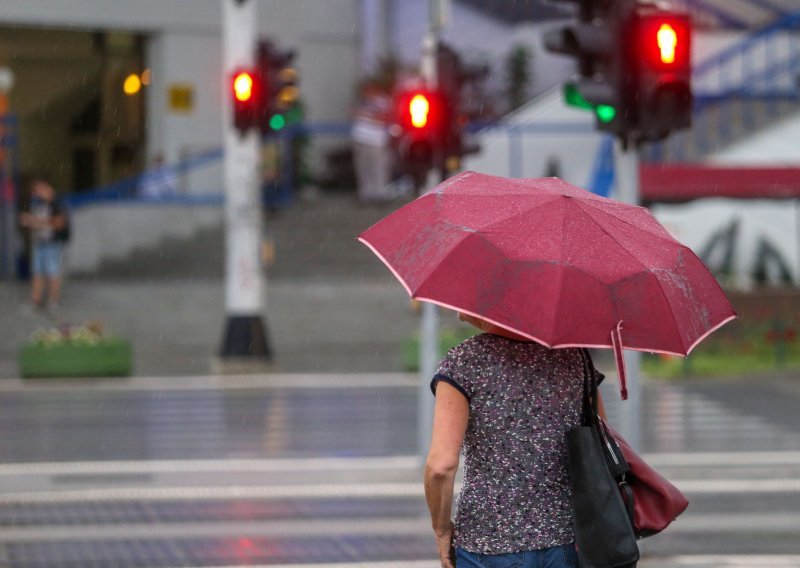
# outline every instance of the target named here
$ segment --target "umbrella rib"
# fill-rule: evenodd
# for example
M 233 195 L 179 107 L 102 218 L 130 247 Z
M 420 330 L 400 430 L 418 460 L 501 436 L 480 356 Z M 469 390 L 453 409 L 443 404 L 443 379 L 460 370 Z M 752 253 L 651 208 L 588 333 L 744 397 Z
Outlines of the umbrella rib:
M 507 223 L 509 222 L 529 214 L 534 210 L 538 209 L 547 205 L 552 205 L 552 202 L 564 197 L 561 195 L 554 195 L 552 199 L 547 199 L 533 205 L 528 206 L 523 210 L 506 217 L 499 221 L 494 221 L 497 222 Z M 490 222 L 487 227 L 492 225 Z M 482 226 L 482 229 L 487 228 Z
M 636 261 L 643 269 L 648 270 L 648 269 L 644 262 L 642 261 L 635 255 L 630 251 L 611 233 L 591 215 L 587 212 L 581 209 L 581 212 L 587 217 L 605 234 L 619 246 L 621 250 Z
M 646 230 L 635 225 L 613 213 L 601 210 L 599 208 L 592 206 L 594 210 L 604 212 L 640 232 L 644 232 L 681 249 L 686 253 L 697 256 L 690 248 L 671 237 L 668 238 Z M 655 275 L 656 269 L 647 268 L 633 253 L 623 248 L 627 252 L 635 259 L 643 265 L 649 274 L 652 274 L 655 279 L 665 301 L 670 308 L 670 315 L 673 321 L 676 336 L 683 349 L 686 349 L 683 339 L 678 331 L 680 327 L 675 317 L 671 302 L 664 289 L 662 281 Z M 616 242 L 622 246 L 620 242 L 601 226 L 588 211 L 584 211 L 597 225 Z M 693 346 L 688 349 L 691 350 Z
M 559 279 L 557 290 L 558 290 L 555 305 L 555 314 L 559 313 L 559 309 L 563 294 L 564 268 L 567 264 L 562 262 L 563 263 L 559 263 L 560 267 L 558 280 Z M 562 200 L 562 219 L 560 240 L 561 246 L 560 257 L 562 260 L 565 258 L 564 254 L 565 245 L 564 241 L 566 218 L 567 217 L 563 210 L 566 205 Z M 556 325 L 552 328 L 556 330 Z
M 655 279 L 665 301 L 670 308 L 670 315 L 673 321 L 674 327 L 673 329 L 677 332 L 678 326 L 671 304 L 662 286 L 660 279 L 656 277 L 652 270 L 632 252 L 630 251 L 619 242 L 616 237 L 607 230 L 591 215 L 587 211 L 582 211 L 599 229 L 620 246 L 621 251 L 622 250 L 637 262 L 643 268 L 645 272 L 652 275 Z M 684 347 L 684 343 L 679 334 L 677 335 L 678 339 L 682 347 Z M 674 240 L 670 243 L 675 244 Z M 620 315 L 618 312 L 618 318 Z
M 614 218 L 638 231 L 647 233 L 657 238 L 673 244 L 676 243 L 681 244 L 675 238 L 668 234 L 668 236 L 660 235 L 654 232 L 637 226 L 626 219 L 612 212 L 602 208 L 586 200 L 581 200 L 581 204 L 584 204 L 599 212 L 604 213 Z M 629 206 L 648 211 L 645 207 L 631 205 Z M 583 211 L 589 216 L 592 217 L 587 211 Z
M 684 342 L 678 330 L 680 329 L 677 321 L 675 318 L 675 313 L 672 308 L 672 305 L 663 287 L 660 279 L 656 276 L 652 270 L 649 270 L 648 273 L 654 277 L 657 283 L 658 288 L 662 295 L 666 303 L 669 308 L 669 313 L 674 325 L 673 329 L 680 344 L 682 348 L 686 349 L 685 348 Z M 624 328 L 624 319 L 623 321 L 623 330 Z M 682 356 L 689 355 L 687 354 Z

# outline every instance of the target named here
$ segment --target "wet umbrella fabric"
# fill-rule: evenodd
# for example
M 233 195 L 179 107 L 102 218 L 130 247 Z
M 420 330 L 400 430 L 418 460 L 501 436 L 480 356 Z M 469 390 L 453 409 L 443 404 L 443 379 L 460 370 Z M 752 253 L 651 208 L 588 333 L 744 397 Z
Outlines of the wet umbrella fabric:
M 615 348 L 624 398 L 624 369 L 621 356 L 622 348 L 686 356 L 705 336 L 736 316 L 715 278 L 689 248 L 676 241 L 646 209 L 597 196 L 556 178 L 512 179 L 465 172 L 444 182 L 367 229 L 358 238 L 376 253 L 414 298 L 471 314 L 550 347 L 577 346 Z

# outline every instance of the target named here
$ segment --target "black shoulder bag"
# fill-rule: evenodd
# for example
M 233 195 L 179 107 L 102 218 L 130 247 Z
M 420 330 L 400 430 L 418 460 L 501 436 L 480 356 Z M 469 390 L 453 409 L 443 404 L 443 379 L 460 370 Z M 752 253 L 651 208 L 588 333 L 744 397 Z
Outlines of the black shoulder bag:
M 624 477 L 629 468 L 616 443 L 602 428 L 597 413 L 597 385 L 594 368 L 588 351 L 582 349 L 581 354 L 584 365 L 584 385 L 582 425 L 568 432 L 566 437 L 575 521 L 576 544 L 582 568 L 635 568 L 640 556 L 632 524 L 632 512 L 623 499 L 619 488 L 625 488 Z

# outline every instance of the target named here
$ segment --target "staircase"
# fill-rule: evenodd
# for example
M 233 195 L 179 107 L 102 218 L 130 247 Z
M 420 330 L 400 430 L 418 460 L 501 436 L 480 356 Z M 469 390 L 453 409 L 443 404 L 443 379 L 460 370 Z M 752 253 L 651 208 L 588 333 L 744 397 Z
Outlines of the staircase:
M 281 280 L 323 281 L 335 280 L 372 281 L 391 277 L 389 272 L 367 247 L 356 241 L 356 235 L 405 202 L 394 202 L 367 207 L 359 205 L 350 194 L 331 193 L 322 195 L 311 201 L 298 200 L 294 206 L 275 214 L 266 215 L 264 222 L 266 240 L 273 242 L 275 249 L 275 263 L 267 269 L 267 278 Z M 168 238 L 156 245 L 137 249 L 124 259 L 103 262 L 97 270 L 77 274 L 78 278 L 134 280 L 153 280 L 220 279 L 224 277 L 225 263 L 225 233 L 223 225 L 200 230 L 190 238 Z

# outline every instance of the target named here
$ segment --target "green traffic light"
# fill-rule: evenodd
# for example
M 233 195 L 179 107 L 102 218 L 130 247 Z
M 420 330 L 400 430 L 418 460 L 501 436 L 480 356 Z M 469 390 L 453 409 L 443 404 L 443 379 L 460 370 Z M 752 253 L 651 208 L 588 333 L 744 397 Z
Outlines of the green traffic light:
M 595 109 L 596 117 L 603 123 L 609 123 L 613 121 L 616 116 L 617 112 L 613 106 L 607 105 L 598 105 Z
M 570 106 L 585 109 L 592 109 L 594 106 L 583 97 L 574 83 L 566 83 L 563 87 L 563 95 L 565 103 Z
M 280 130 L 286 126 L 286 121 L 285 117 L 281 114 L 275 114 L 270 118 L 269 123 L 270 128 L 274 131 Z

